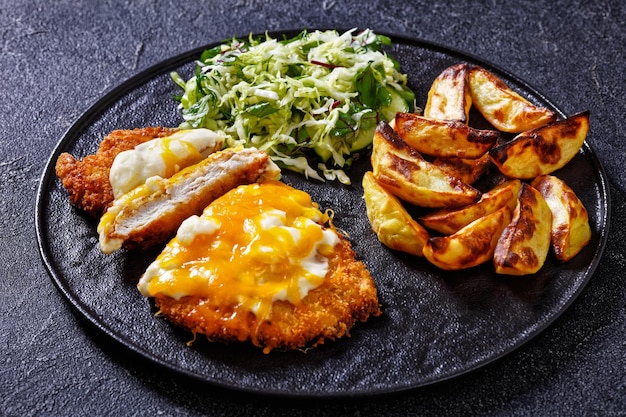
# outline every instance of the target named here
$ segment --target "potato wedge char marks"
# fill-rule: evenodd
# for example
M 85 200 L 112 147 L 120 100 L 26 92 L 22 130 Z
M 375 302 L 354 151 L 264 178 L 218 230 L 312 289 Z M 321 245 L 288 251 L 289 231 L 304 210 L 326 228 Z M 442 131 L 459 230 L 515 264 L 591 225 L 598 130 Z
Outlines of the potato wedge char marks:
M 398 111 L 392 121 L 378 123 L 372 142 L 372 171 L 365 174 L 362 185 L 368 218 L 374 232 L 382 244 L 392 249 L 423 257 L 443 270 L 465 269 L 483 263 L 491 257 L 497 274 L 524 275 L 536 273 L 544 264 L 551 246 L 558 261 L 569 261 L 588 244 L 592 234 L 587 211 L 572 189 L 561 180 L 550 174 L 564 167 L 581 151 L 589 128 L 589 110 L 579 113 L 560 121 L 551 109 L 536 105 L 520 95 L 493 73 L 479 66 L 461 63 L 446 68 L 437 75 L 430 88 L 423 114 Z M 419 217 L 411 218 L 410 205 L 421 210 Z
M 439 232 L 443 234 L 451 234 L 455 233 L 472 222 L 484 216 L 492 213 L 507 205 L 512 212 L 517 204 L 518 194 L 521 187 L 521 180 L 514 179 L 503 183 L 491 190 L 483 194 L 478 202 L 459 209 L 443 209 L 424 215 L 418 219 L 421 224 L 428 228 Z
M 520 134 L 510 141 L 494 148 L 489 151 L 490 159 L 504 175 L 512 178 L 531 179 L 544 174 L 549 174 L 565 166 L 578 152 L 582 146 L 587 135 L 589 127 L 589 112 L 585 111 L 572 116 L 566 119 L 557 121 L 543 127 L 525 132 Z
M 172 237 L 182 222 L 190 216 L 199 214 L 212 201 L 238 185 L 251 183 L 264 179 L 277 177 L 280 171 L 265 152 L 251 148 L 238 150 L 230 148 L 212 154 L 198 164 L 187 167 L 167 179 L 155 177 L 116 200 L 102 217 L 98 226 L 101 250 L 105 253 L 110 253 L 122 247 L 131 248 L 144 248 L 166 241 Z
M 470 70 L 469 77 L 470 88 L 472 99 L 472 103 L 485 118 L 496 128 L 504 132 L 517 133 L 540 127 L 556 120 L 556 114 L 550 110 L 533 104 L 521 96 L 504 83 L 499 77 L 483 68 L 474 65 Z
M 375 283 L 363 263 L 357 260 L 349 242 L 333 228 L 329 212 L 321 212 L 308 194 L 277 181 L 268 180 L 261 183 L 240 186 L 214 201 L 200 215 L 186 221 L 158 257 L 146 270 L 137 287 L 144 296 L 154 298 L 162 316 L 194 333 L 204 334 L 209 340 L 226 342 L 249 341 L 269 352 L 274 349 L 304 349 L 347 335 L 354 324 L 381 313 Z
M 511 275 L 524 275 L 536 273 L 544 264 L 550 247 L 552 216 L 550 209 L 541 193 L 526 183 L 522 183 L 518 199 L 518 203 L 514 211 L 512 222 L 503 230 L 495 250 L 493 262 L 497 273 Z
M 440 169 L 451 176 L 458 178 L 468 185 L 471 185 L 477 182 L 482 176 L 488 172 L 492 164 L 489 157 L 488 153 L 476 159 L 452 158 L 447 158 L 437 157 L 432 163 Z
M 122 152 L 133 149 L 138 145 L 156 138 L 166 137 L 178 130 L 176 129 L 160 127 L 146 127 L 129 130 L 115 130 L 105 136 L 95 154 L 87 155 L 81 160 L 68 153 L 62 153 L 57 159 L 55 168 L 56 174 L 69 195 L 70 203 L 91 216 L 97 218 L 101 216 L 114 200 L 112 187 L 109 181 L 110 170 L 116 156 Z
M 479 158 L 495 145 L 500 137 L 500 133 L 493 130 L 482 130 L 473 128 L 460 121 L 452 120 L 443 120 L 429 119 L 413 113 L 403 113 L 399 112 L 396 115 L 394 128 L 398 135 L 411 147 L 423 154 L 442 157 L 453 157 L 473 159 Z
M 427 231 L 411 217 L 399 200 L 376 182 L 372 172 L 368 171 L 364 176 L 362 181 L 366 206 L 366 212 L 372 228 L 381 243 L 389 248 L 422 257 L 422 251 L 425 244 L 430 237 Z
M 468 123 L 469 119 L 469 113 L 472 103 L 468 77 L 470 66 L 467 64 L 463 63 L 451 66 L 447 68 L 438 75 L 433 82 L 429 91 L 427 101 L 423 113 L 424 117 L 431 119 L 450 120 L 457 120 L 463 123 Z
M 380 185 L 399 198 L 409 203 L 420 206 L 433 208 L 450 207 L 460 207 L 477 201 L 481 193 L 476 189 L 464 183 L 459 179 L 451 176 L 423 158 L 418 152 L 408 146 L 393 130 L 386 122 L 381 122 L 374 133 L 373 148 L 371 157 L 374 177 Z
M 587 210 L 576 194 L 563 180 L 551 175 L 542 175 L 534 180 L 531 185 L 543 195 L 552 213 L 551 241 L 555 257 L 561 261 L 569 261 L 587 245 L 591 238 L 591 230 Z
M 498 210 L 474 221 L 452 235 L 442 237 L 438 236 L 431 237 L 424 247 L 423 253 L 425 258 L 438 267 L 445 270 L 461 270 L 479 265 L 492 259 L 499 238 L 503 230 L 511 220 L 511 210 L 505 206 Z

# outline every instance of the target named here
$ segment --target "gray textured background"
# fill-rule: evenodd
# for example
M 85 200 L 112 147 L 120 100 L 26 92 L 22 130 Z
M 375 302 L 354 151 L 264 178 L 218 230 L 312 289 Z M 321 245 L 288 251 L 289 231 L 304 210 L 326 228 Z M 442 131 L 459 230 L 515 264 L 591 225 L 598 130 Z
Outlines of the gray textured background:
M 623 125 L 626 120 L 625 89 L 626 6 L 620 1 L 477 1 L 471 2 L 421 1 L 214 1 L 210 2 L 158 1 L 1 1 L 0 6 L 0 231 L 1 298 L 0 345 L 3 354 L 0 370 L 0 415 L 218 415 L 353 416 L 460 415 L 531 416 L 542 415 L 626 415 L 626 328 L 625 241 L 626 144 Z M 76 316 L 50 281 L 37 251 L 34 224 L 35 193 L 45 162 L 59 139 L 75 120 L 104 94 L 129 77 L 175 54 L 235 35 L 255 32 L 316 27 L 363 27 L 424 39 L 456 48 L 501 66 L 536 87 L 568 114 L 590 108 L 594 141 L 590 143 L 601 159 L 610 178 L 613 215 L 607 248 L 597 271 L 584 293 L 554 325 L 515 353 L 472 374 L 434 387 L 399 395 L 354 401 L 296 402 L 239 395 L 206 387 L 165 372 L 118 348 Z

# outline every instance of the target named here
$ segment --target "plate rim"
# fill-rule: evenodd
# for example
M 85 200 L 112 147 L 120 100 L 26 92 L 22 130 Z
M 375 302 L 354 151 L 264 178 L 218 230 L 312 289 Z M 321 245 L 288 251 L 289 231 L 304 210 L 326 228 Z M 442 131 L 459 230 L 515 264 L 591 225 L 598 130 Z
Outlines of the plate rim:
M 204 377 L 166 361 L 125 338 L 120 332 L 102 324 L 98 319 L 98 315 L 86 304 L 72 295 L 72 291 L 60 276 L 52 260 L 52 251 L 44 244 L 47 233 L 42 213 L 50 199 L 46 192 L 55 180 L 54 166 L 59 155 L 82 132 L 90 126 L 89 122 L 130 90 L 168 72 L 173 69 L 197 60 L 202 52 L 232 38 L 207 43 L 167 58 L 136 73 L 115 86 L 97 100 L 73 122 L 57 142 L 44 167 L 38 184 L 35 203 L 35 229 L 39 254 L 48 274 L 61 294 L 79 316 L 117 343 L 154 363 L 176 373 L 204 383 L 232 391 L 237 391 L 263 395 L 303 399 L 366 397 L 403 392 L 445 382 L 472 373 L 509 355 L 534 339 L 557 321 L 571 306 L 588 285 L 602 258 L 608 239 L 611 214 L 611 201 L 608 178 L 599 157 L 586 139 L 583 145 L 585 157 L 589 159 L 599 180 L 596 184 L 602 200 L 599 222 L 601 236 L 591 262 L 583 271 L 586 275 L 583 281 L 556 313 L 521 340 L 496 355 L 480 361 L 451 375 L 418 384 L 397 384 L 392 387 L 335 392 L 286 392 L 282 390 L 255 389 Z M 516 75 L 485 59 L 443 44 L 405 35 L 373 30 L 377 34 L 389 37 L 393 44 L 399 43 L 443 53 L 464 61 L 478 63 L 486 69 L 512 80 L 526 91 L 538 98 L 561 117 L 567 116 L 550 98 Z M 256 36 L 268 35 L 274 38 L 298 34 L 304 29 L 287 29 L 250 34 Z M 333 28 L 329 29 L 320 28 L 311 30 L 335 30 L 342 34 L 346 29 Z

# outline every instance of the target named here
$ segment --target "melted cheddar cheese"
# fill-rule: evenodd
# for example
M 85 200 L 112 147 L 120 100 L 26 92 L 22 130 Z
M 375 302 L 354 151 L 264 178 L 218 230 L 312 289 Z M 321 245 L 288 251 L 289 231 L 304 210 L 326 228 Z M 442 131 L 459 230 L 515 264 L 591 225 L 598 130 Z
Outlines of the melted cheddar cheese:
M 159 294 L 177 299 L 191 295 L 219 300 L 221 305 L 233 305 L 236 311 L 251 311 L 261 318 L 270 317 L 272 303 L 277 300 L 285 300 L 297 305 L 313 289 L 322 284 L 329 268 L 328 257 L 339 241 L 339 236 L 333 226 L 325 227 L 330 221 L 329 215 L 321 212 L 305 191 L 297 190 L 277 180 L 237 187 L 211 203 L 200 216 L 193 216 L 181 224 L 175 237 L 141 277 L 138 287 L 142 294 L 149 297 Z
M 158 176 L 167 179 L 185 167 L 195 164 L 210 154 L 222 148 L 225 138 L 222 134 L 206 129 L 179 130 L 168 137 L 154 139 L 141 144 L 130 150 L 122 152 L 115 157 L 110 170 L 109 178 L 115 199 L 119 197 L 144 183 L 149 177 Z

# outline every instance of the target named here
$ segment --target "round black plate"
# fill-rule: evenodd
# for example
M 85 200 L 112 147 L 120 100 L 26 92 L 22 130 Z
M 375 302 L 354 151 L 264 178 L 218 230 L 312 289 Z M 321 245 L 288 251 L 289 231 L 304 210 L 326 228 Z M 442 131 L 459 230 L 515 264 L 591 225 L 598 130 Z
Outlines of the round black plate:
M 66 193 L 54 175 L 54 164 L 59 154 L 66 151 L 80 157 L 95 152 L 103 136 L 112 130 L 156 125 L 175 126 L 182 122 L 172 95 L 179 92 L 168 76 L 175 69 L 186 77 L 193 74 L 194 64 L 204 47 L 167 60 L 128 80 L 102 98 L 69 129 L 52 154 L 41 180 L 35 216 L 41 254 L 52 279 L 79 315 L 128 348 L 165 367 L 212 384 L 251 392 L 303 397 L 331 397 L 379 394 L 415 388 L 452 378 L 489 363 L 521 346 L 552 323 L 577 297 L 593 274 L 603 251 L 609 224 L 609 197 L 605 172 L 587 144 L 565 168 L 555 173 L 573 188 L 589 211 L 593 240 L 573 261 L 558 265 L 551 256 L 538 274 L 519 278 L 497 276 L 490 264 L 457 273 L 446 273 L 431 266 L 423 259 L 396 253 L 381 246 L 372 232 L 365 214 L 360 178 L 369 167 L 368 157 L 358 161 L 350 172 L 353 186 L 309 181 L 285 172 L 284 181 L 309 192 L 322 208 L 333 208 L 337 225 L 348 233 L 358 256 L 366 263 L 377 283 L 384 314 L 354 327 L 351 336 L 308 351 L 274 352 L 268 355 L 247 344 L 222 345 L 199 338 L 190 347 L 186 344 L 193 336 L 154 316 L 154 306 L 136 290 L 136 284 L 145 267 L 153 260 L 160 248 L 147 252 L 120 251 L 105 257 L 97 245 L 96 222 L 69 206 Z M 429 87 L 436 75 L 449 65 L 461 62 L 475 63 L 491 70 L 531 101 L 549 107 L 564 116 L 549 100 L 521 80 L 484 61 L 455 50 L 418 40 L 392 36 L 391 54 L 399 60 L 417 96 L 418 105 L 424 105 Z M 285 32 L 288 37 L 298 32 Z

